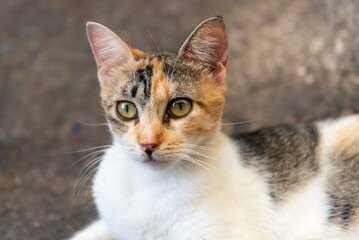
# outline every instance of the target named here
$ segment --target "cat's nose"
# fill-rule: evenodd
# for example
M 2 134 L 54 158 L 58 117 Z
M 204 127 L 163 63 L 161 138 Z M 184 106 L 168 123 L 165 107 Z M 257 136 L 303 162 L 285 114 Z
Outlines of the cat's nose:
M 142 149 L 146 152 L 146 154 L 150 156 L 155 150 L 159 145 L 159 143 L 141 143 L 138 145 L 140 145 Z

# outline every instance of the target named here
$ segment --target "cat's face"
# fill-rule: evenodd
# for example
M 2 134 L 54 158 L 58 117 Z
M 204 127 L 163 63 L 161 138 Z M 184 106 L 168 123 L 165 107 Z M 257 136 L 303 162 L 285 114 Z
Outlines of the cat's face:
M 205 21 L 197 27 L 176 55 L 167 53 L 147 54 L 129 47 L 111 31 L 101 25 L 94 23 L 88 23 L 87 28 L 88 35 L 96 60 L 98 68 L 98 75 L 102 89 L 101 94 L 103 106 L 115 137 L 120 139 L 126 150 L 137 160 L 156 167 L 163 168 L 177 162 L 194 160 L 193 151 L 198 147 L 206 144 L 220 128 L 221 115 L 225 100 L 224 96 L 226 88 L 224 79 L 227 69 L 227 42 L 225 34 L 225 29 L 222 19 L 216 17 Z

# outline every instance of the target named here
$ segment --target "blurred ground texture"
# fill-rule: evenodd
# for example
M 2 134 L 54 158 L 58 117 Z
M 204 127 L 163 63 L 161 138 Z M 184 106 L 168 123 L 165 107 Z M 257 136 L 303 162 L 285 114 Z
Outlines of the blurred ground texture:
M 105 122 L 100 105 L 98 82 L 96 78 L 96 67 L 85 34 L 85 24 L 87 20 L 97 21 L 111 28 L 134 47 L 155 52 L 157 48 L 148 32 L 153 35 L 162 50 L 176 51 L 195 26 L 204 19 L 216 15 L 222 15 L 227 23 L 230 50 L 227 103 L 224 114 L 224 130 L 228 132 L 253 130 L 260 127 L 285 122 L 294 122 L 348 114 L 359 111 L 359 2 L 346 0 L 286 0 L 261 1 L 257 0 L 207 1 L 202 0 L 190 1 L 148 1 L 144 0 L 116 1 L 75 0 L 51 1 L 1 0 L 0 14 L 0 240 L 20 240 L 63 239 L 95 218 L 96 213 L 87 190 L 88 184 L 81 189 L 74 190 L 74 185 L 81 169 L 88 159 L 70 167 L 87 153 L 73 153 L 82 149 L 108 144 L 110 140 L 106 127 L 85 125 Z M 245 124 L 232 125 L 228 123 L 250 121 Z

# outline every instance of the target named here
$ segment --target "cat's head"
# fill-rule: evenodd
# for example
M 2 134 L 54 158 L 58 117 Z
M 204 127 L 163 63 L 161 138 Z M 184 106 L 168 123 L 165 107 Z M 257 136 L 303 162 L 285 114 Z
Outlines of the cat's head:
M 139 50 L 131 48 L 109 29 L 97 23 L 89 22 L 87 26 L 87 33 L 98 68 L 98 77 L 101 87 L 102 104 L 115 138 L 135 159 L 151 165 L 163 168 L 179 161 L 189 161 L 194 158 L 191 153 L 197 148 L 210 142 L 221 127 L 221 117 L 225 99 L 224 95 L 226 90 L 225 79 L 227 68 L 227 42 L 224 22 L 220 16 L 204 20 L 190 35 L 177 54 L 165 53 L 145 53 Z

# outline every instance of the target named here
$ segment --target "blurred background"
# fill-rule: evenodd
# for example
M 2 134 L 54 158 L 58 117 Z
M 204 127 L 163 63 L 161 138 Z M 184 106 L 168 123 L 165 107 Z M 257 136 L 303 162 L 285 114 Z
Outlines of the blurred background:
M 105 122 L 100 103 L 98 81 L 96 77 L 96 67 L 85 35 L 85 24 L 87 20 L 96 21 L 108 26 L 133 47 L 148 51 L 156 51 L 157 47 L 151 36 L 153 36 L 161 50 L 177 51 L 190 32 L 205 18 L 222 14 L 228 26 L 229 52 L 229 66 L 227 103 L 224 113 L 223 129 L 227 132 L 247 131 L 284 122 L 288 123 L 350 114 L 359 110 L 359 2 L 351 0 L 267 0 L 199 0 L 187 1 L 169 0 L 165 1 L 153 0 L 110 1 L 78 0 L 47 1 L 43 0 L 1 0 L 0 17 L 0 240 L 63 239 L 92 221 L 97 215 L 88 190 L 90 180 L 80 182 L 78 175 L 91 157 L 85 155 L 96 150 L 79 152 L 84 149 L 110 144 L 108 129 L 100 124 Z

